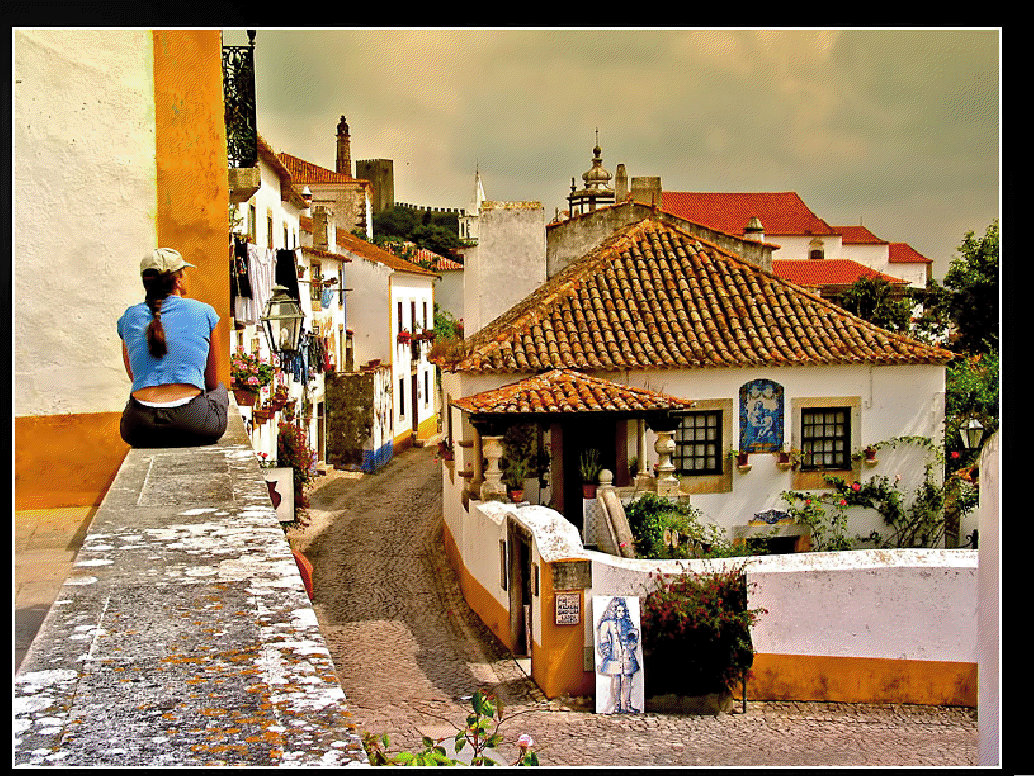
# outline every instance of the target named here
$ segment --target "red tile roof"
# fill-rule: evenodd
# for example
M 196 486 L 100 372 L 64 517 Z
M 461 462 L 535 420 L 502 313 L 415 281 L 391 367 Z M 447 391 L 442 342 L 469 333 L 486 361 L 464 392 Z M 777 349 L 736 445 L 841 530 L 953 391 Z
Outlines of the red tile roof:
M 644 389 L 626 386 L 571 370 L 557 369 L 503 387 L 453 401 L 454 405 L 465 411 L 478 414 L 547 414 L 581 412 L 630 412 L 686 410 L 694 406 L 695 402 Z
M 337 245 L 365 259 L 382 264 L 394 270 L 420 275 L 435 276 L 435 272 L 423 268 L 392 253 L 353 235 L 339 230 L 337 234 Z
M 756 217 L 761 221 L 766 238 L 773 236 L 817 235 L 833 235 L 838 232 L 810 210 L 795 192 L 754 192 L 732 193 L 702 192 L 664 192 L 662 194 L 662 209 L 685 220 L 738 236 L 744 236 L 744 229 L 752 217 Z
M 293 180 L 300 185 L 312 183 L 316 184 L 333 183 L 348 183 L 367 184 L 365 180 L 357 179 L 346 173 L 339 173 L 319 166 L 287 153 L 281 153 L 276 156 L 290 173 Z
M 852 284 L 861 278 L 880 279 L 892 284 L 908 284 L 905 280 L 884 274 L 859 263 L 847 259 L 795 260 L 785 260 L 773 259 L 772 270 L 775 275 L 803 286 L 816 287 L 831 285 Z
M 649 218 L 621 229 L 583 258 L 574 261 L 509 310 L 467 339 L 466 355 L 455 363 L 440 362 L 444 370 L 461 372 L 531 373 L 563 368 L 591 371 L 797 365 L 946 363 L 954 354 L 876 327 L 795 284 L 767 272 L 677 227 Z
M 915 263 L 932 264 L 932 260 L 925 257 L 906 243 L 890 243 L 889 254 L 889 259 L 890 263 Z
M 859 245 L 863 244 L 880 245 L 888 244 L 887 241 L 878 237 L 867 228 L 860 225 L 852 226 L 837 226 L 833 227 L 842 237 L 842 244 L 847 245 Z

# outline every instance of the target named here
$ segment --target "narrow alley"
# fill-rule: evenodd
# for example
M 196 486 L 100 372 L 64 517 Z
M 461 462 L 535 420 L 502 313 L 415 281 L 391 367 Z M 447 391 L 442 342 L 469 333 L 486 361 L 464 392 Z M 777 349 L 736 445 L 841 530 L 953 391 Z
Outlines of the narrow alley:
M 390 735 L 389 752 L 420 750 L 422 736 L 452 737 L 470 709 L 467 699 L 477 688 L 497 693 L 505 705 L 504 744 L 495 759 L 506 763 L 517 755 L 516 738 L 524 732 L 531 735 L 543 766 L 967 766 L 976 764 L 978 735 L 975 709 L 907 706 L 867 706 L 821 703 L 749 702 L 746 713 L 713 717 L 654 714 L 609 716 L 592 713 L 592 698 L 546 699 L 504 648 L 467 607 L 444 553 L 441 537 L 441 474 L 433 447 L 408 449 L 372 476 L 333 471 L 315 483 L 307 516 L 288 531 L 290 542 L 314 564 L 315 610 L 359 731 Z

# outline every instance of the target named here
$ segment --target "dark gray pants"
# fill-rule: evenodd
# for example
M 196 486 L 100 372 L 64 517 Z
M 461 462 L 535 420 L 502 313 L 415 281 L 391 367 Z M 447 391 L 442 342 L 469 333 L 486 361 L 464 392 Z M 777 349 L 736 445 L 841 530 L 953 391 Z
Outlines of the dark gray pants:
M 151 407 L 142 404 L 131 396 L 123 412 L 120 425 L 122 439 L 132 447 L 144 448 L 196 446 L 217 442 L 224 434 L 227 426 L 228 394 L 224 384 L 220 383 L 214 390 L 203 392 L 186 404 L 174 407 Z

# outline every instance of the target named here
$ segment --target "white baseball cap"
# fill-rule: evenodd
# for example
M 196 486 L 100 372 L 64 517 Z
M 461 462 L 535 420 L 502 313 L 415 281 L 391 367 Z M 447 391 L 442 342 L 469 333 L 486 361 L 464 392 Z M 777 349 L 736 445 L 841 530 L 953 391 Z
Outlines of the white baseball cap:
M 149 269 L 165 272 L 177 271 L 186 267 L 194 267 L 195 265 L 184 261 L 180 253 L 174 249 L 168 248 L 157 248 L 150 254 L 145 256 L 141 263 L 140 269 L 142 273 Z

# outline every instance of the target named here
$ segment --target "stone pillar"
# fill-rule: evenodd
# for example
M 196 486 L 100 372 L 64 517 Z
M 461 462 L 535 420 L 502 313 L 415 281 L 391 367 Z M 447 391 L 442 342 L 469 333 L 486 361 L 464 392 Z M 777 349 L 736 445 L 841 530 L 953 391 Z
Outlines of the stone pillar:
M 673 437 L 675 432 L 671 430 L 657 430 L 657 440 L 654 447 L 659 456 L 657 490 L 657 494 L 661 496 L 670 496 L 678 494 L 679 482 L 674 473 L 675 468 L 672 462 L 672 456 L 675 451 L 676 447 Z
M 638 453 L 638 469 L 634 478 L 634 483 L 637 488 L 644 489 L 651 487 L 653 478 L 649 470 L 647 453 L 648 449 L 647 428 L 646 422 L 642 420 L 637 420 L 638 443 L 637 447 Z
M 500 501 L 506 501 L 507 496 L 505 486 L 502 481 L 502 474 L 499 463 L 503 453 L 502 436 L 482 436 L 482 453 L 487 462 L 487 467 L 484 473 L 484 480 L 480 489 L 480 500 L 485 501 L 493 500 Z

